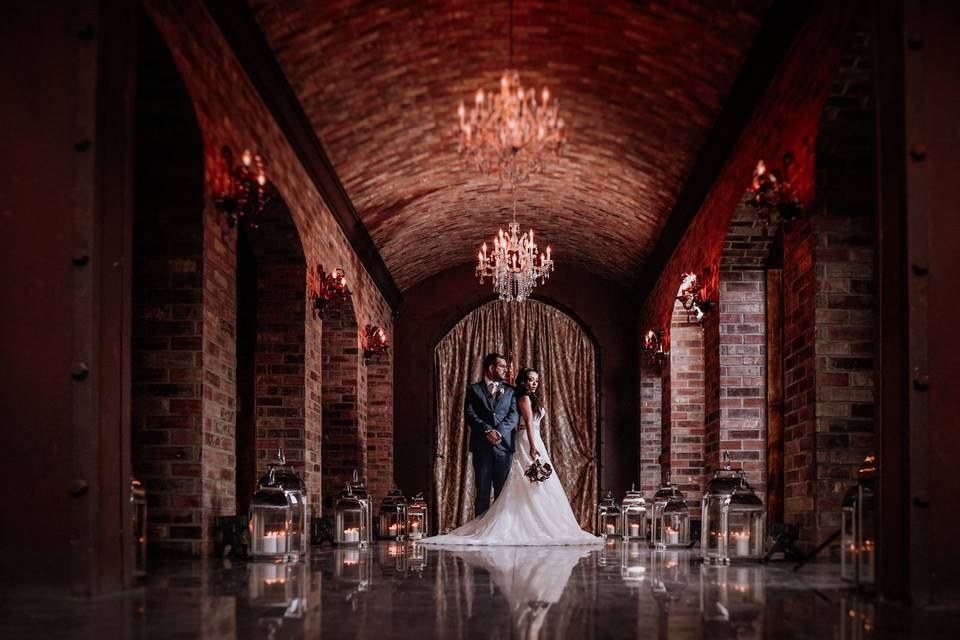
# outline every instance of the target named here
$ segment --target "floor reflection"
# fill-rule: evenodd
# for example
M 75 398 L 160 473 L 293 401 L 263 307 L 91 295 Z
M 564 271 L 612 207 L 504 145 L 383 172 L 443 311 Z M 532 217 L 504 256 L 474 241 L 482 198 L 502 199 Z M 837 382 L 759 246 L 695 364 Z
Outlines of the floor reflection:
M 119 596 L 90 601 L 57 599 L 6 589 L 2 601 L 6 615 L 0 618 L 0 634 L 6 638 L 201 638 L 214 640 L 302 638 L 577 638 L 826 638 L 846 640 L 892 637 L 958 637 L 959 612 L 913 613 L 883 604 L 852 591 L 840 579 L 836 564 L 812 564 L 798 574 L 785 565 L 702 566 L 689 550 L 653 551 L 641 543 L 609 540 L 603 546 L 590 548 L 480 547 L 429 549 L 415 543 L 383 542 L 368 548 L 316 548 L 307 561 L 296 564 L 196 560 L 167 562 L 151 567 L 144 586 Z

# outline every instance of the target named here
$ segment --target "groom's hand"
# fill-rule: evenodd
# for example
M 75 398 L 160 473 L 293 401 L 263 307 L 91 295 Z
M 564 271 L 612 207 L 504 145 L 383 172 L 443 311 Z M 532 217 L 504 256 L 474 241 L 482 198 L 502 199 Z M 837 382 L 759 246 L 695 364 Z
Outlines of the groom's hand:
M 491 429 L 485 432 L 485 436 L 490 443 L 494 445 L 498 444 L 502 438 L 501 434 L 495 430 Z

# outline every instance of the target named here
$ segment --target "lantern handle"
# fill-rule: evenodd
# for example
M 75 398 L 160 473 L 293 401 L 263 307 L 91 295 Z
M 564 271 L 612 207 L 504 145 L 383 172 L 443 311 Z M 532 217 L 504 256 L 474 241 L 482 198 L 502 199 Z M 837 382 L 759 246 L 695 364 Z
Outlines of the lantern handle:
M 281 446 L 278 450 L 277 458 L 280 465 L 284 465 L 286 464 L 285 455 L 284 455 L 282 447 Z
M 729 471 L 731 469 L 730 456 L 728 451 L 723 451 L 723 466 L 725 471 Z

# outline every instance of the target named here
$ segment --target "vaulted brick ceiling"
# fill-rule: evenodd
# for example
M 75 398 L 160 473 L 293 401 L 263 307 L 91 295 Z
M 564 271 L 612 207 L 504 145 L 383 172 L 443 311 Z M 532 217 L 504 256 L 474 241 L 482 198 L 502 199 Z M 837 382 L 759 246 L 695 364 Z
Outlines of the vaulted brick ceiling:
M 623 283 L 635 281 L 651 251 L 740 68 L 766 8 L 766 0 L 638 2 L 565 2 L 514 0 L 514 63 L 526 87 L 548 87 L 559 100 L 569 132 L 565 155 L 519 190 L 518 217 L 522 225 L 534 225 L 540 245 L 553 244 L 558 270 L 571 263 Z M 470 1 L 250 0 L 255 15 L 354 204 L 401 290 L 443 270 L 467 262 L 509 217 L 510 189 L 499 190 L 496 178 L 479 176 L 464 166 L 456 152 L 456 106 L 481 87 L 493 89 L 508 61 L 508 1 Z

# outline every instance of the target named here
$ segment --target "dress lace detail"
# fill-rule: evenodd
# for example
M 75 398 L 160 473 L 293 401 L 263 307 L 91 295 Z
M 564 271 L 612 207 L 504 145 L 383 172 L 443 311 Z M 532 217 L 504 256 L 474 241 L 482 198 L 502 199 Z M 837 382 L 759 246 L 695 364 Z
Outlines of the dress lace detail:
M 516 445 L 508 478 L 500 495 L 483 515 L 446 534 L 422 539 L 420 544 L 453 545 L 500 545 L 523 546 L 602 544 L 601 539 L 581 529 L 567 498 L 556 472 L 544 482 L 531 483 L 524 475 L 524 471 L 533 461 L 530 455 L 527 435 L 522 424 L 515 433 Z M 546 413 L 542 406 L 533 423 L 534 444 L 542 462 L 551 462 L 541 436 L 539 426 Z

